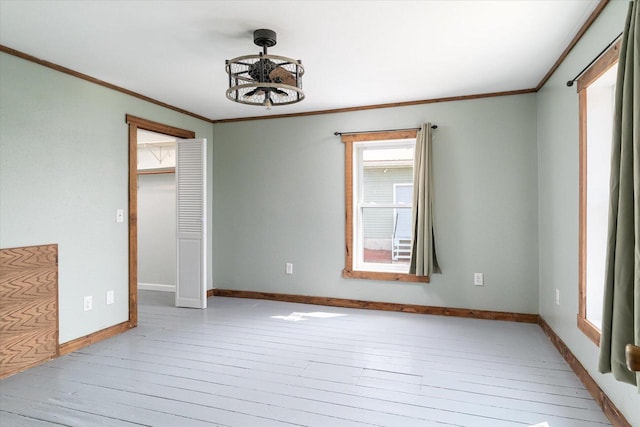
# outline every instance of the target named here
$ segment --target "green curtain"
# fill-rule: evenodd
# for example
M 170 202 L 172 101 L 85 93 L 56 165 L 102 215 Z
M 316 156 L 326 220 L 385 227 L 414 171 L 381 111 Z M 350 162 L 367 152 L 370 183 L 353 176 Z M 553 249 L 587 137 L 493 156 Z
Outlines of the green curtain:
M 412 219 L 413 229 L 412 248 L 409 273 L 419 276 L 428 276 L 433 273 L 441 273 L 437 260 L 435 250 L 433 226 L 433 188 L 432 155 L 432 131 L 430 122 L 422 125 L 416 136 L 414 159 L 413 200 Z
M 640 386 L 640 377 L 626 368 L 625 349 L 626 344 L 640 345 L 640 81 L 639 77 L 640 71 L 640 11 L 637 0 L 629 3 L 629 10 L 622 38 L 615 95 L 615 112 L 612 145 L 609 218 L 602 329 L 600 344 L 599 371 L 603 373 L 612 373 L 617 380 Z

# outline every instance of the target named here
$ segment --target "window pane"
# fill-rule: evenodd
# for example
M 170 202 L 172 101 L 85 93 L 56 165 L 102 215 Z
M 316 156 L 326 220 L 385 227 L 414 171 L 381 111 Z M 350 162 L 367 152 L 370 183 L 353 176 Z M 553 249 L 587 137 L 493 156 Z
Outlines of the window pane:
M 362 240 L 359 245 L 362 249 L 363 262 L 367 263 L 390 264 L 408 264 L 410 258 L 411 240 L 411 207 L 397 208 L 387 208 L 365 207 L 362 210 Z
M 369 278 L 379 280 L 424 281 L 416 280 L 417 276 L 408 274 L 411 251 L 413 182 L 413 161 L 415 142 L 414 136 L 407 137 L 407 132 L 397 132 L 397 136 L 390 131 L 383 139 L 378 140 L 372 139 L 370 135 L 351 142 L 352 146 L 346 148 L 346 156 L 351 162 L 353 172 L 350 181 L 346 183 L 347 192 L 350 196 L 353 209 L 347 212 L 347 237 L 346 268 L 342 275 L 346 277 Z
M 603 297 L 608 215 L 611 143 L 614 108 L 614 89 L 617 64 L 591 84 L 587 90 L 587 156 L 586 235 L 586 319 L 600 330 L 602 320 L 602 303 Z
M 361 200 L 365 203 L 394 203 L 394 184 L 411 184 L 413 181 L 413 149 L 378 149 L 368 148 L 363 151 L 362 174 L 362 196 Z M 411 203 L 410 197 L 405 203 Z M 410 156 L 409 160 L 406 156 Z
M 413 193 L 413 163 L 414 141 L 400 141 L 361 146 L 361 161 L 359 165 L 361 179 L 359 204 L 363 207 L 359 214 L 361 218 L 361 229 L 357 235 L 359 241 L 356 246 L 359 250 L 356 254 L 359 263 L 376 264 L 380 267 L 365 266 L 379 271 L 403 269 L 407 268 L 410 259 L 411 231 L 411 206 Z

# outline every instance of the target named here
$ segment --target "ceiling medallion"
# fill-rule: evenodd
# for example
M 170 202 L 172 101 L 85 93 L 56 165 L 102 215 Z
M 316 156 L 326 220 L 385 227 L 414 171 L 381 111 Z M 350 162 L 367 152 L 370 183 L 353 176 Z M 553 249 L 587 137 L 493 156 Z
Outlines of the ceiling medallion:
M 300 60 L 296 60 L 286 57 L 267 54 L 267 48 L 276 45 L 276 32 L 266 29 L 259 29 L 254 31 L 254 43 L 264 49 L 257 55 L 250 55 L 242 56 L 226 61 L 226 71 L 229 77 L 229 87 L 226 92 L 226 97 L 232 101 L 244 104 L 264 106 L 269 110 L 272 106 L 293 104 L 303 100 L 305 96 L 302 90 L 302 77 L 304 70 Z

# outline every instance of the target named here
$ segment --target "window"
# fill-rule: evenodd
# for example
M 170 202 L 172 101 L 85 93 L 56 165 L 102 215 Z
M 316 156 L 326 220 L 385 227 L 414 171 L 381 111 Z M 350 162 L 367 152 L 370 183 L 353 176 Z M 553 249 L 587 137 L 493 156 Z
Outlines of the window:
M 579 303 L 578 326 L 594 343 L 599 344 L 602 315 L 603 294 L 605 275 L 606 247 L 608 220 L 610 167 L 612 128 L 614 112 L 614 94 L 619 43 L 593 64 L 578 81 L 580 126 L 580 158 L 579 269 Z
M 417 132 L 413 130 L 342 135 L 342 139 L 345 144 L 346 232 L 346 251 L 344 277 L 384 280 L 409 281 L 428 281 L 427 277 L 418 277 L 408 273 L 411 251 L 412 235 L 413 159 Z

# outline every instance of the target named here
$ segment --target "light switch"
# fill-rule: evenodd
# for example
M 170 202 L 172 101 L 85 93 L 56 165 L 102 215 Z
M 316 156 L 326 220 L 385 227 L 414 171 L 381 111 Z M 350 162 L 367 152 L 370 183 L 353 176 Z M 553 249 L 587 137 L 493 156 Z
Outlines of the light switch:
M 116 222 L 119 223 L 123 223 L 124 221 L 124 209 L 117 209 L 116 214 Z

